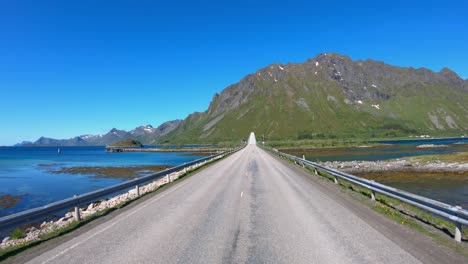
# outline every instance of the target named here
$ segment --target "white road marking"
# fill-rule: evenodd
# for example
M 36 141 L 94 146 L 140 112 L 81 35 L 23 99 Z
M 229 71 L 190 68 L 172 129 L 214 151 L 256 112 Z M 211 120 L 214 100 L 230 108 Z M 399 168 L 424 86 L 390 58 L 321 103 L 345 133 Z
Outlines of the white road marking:
M 186 181 L 186 182 L 174 187 L 173 189 L 166 192 L 157 197 L 153 200 L 148 202 L 149 203 L 145 204 L 124 216 L 120 219 L 99 231 L 95 233 L 81 241 L 67 248 L 51 258 L 41 263 L 43 264 L 48 263 L 64 254 L 78 246 L 91 239 L 102 233 L 107 230 L 136 213 L 140 211 L 150 205 L 162 198 L 166 196 L 184 186 L 190 182 L 191 181 Z
M 241 192 L 241 197 L 243 197 L 243 192 Z

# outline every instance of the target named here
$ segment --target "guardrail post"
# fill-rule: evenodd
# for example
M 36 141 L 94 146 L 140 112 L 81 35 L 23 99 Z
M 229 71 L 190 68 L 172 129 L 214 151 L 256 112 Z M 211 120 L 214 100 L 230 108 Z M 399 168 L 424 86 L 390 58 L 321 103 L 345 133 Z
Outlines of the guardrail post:
M 338 180 L 336 176 L 334 176 L 334 182 L 335 184 L 339 184 Z
M 167 183 L 168 183 L 172 182 L 170 180 L 170 174 L 167 174 L 166 178 L 167 176 Z
M 319 175 L 317 169 L 315 167 L 314 170 L 315 175 Z
M 376 201 L 375 191 L 373 190 L 371 190 L 371 199 L 372 201 Z
M 462 242 L 462 225 L 459 223 L 454 223 L 455 225 L 455 235 L 454 237 L 455 241 L 460 242 Z
M 75 207 L 74 210 L 74 217 L 76 221 L 81 221 L 81 219 L 79 207 Z
M 135 189 L 136 191 L 136 196 L 139 197 L 140 195 L 139 185 L 136 185 Z
M 454 237 L 455 241 L 460 242 L 462 242 L 462 224 L 457 222 L 454 222 L 455 228 L 455 235 Z M 458 210 L 462 209 L 462 207 L 460 206 L 456 206 L 454 207 Z M 458 216 L 458 213 L 457 214 Z
M 81 221 L 81 217 L 79 207 L 74 207 L 74 217 L 75 221 Z M 72 197 L 76 197 L 79 195 L 75 195 Z

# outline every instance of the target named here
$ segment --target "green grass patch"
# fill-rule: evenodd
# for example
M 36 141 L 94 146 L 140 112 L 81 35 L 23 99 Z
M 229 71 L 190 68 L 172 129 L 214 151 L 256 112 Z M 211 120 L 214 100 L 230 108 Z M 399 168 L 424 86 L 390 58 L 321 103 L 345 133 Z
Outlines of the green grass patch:
M 407 158 L 412 162 L 419 162 L 424 163 L 429 162 L 427 163 L 440 161 L 441 162 L 453 162 L 468 163 L 468 151 L 466 152 L 459 152 L 446 154 L 434 155 L 426 155 Z
M 10 238 L 15 239 L 21 239 L 25 237 L 26 235 L 24 230 L 20 228 L 17 228 L 11 233 Z
M 364 203 L 370 206 L 373 210 L 382 214 L 400 224 L 408 227 L 435 239 L 439 243 L 454 249 L 458 252 L 468 256 L 468 249 L 460 244 L 458 243 L 454 243 L 453 238 L 455 231 L 455 226 L 452 222 L 425 211 L 417 207 L 387 196 L 382 194 L 376 193 L 376 203 Z M 339 185 L 345 190 L 349 190 L 362 195 L 362 197 L 371 198 L 371 191 L 365 188 L 340 178 L 338 178 Z M 319 176 L 327 180 L 334 182 L 334 176 L 321 170 L 317 170 Z M 468 228 L 464 226 L 462 228 L 462 240 L 467 241 L 468 239 Z M 431 226 L 434 228 L 446 234 L 448 236 L 444 236 L 439 232 L 435 232 L 424 226 L 425 225 Z M 310 166 L 305 167 L 312 173 L 316 172 L 314 168 Z

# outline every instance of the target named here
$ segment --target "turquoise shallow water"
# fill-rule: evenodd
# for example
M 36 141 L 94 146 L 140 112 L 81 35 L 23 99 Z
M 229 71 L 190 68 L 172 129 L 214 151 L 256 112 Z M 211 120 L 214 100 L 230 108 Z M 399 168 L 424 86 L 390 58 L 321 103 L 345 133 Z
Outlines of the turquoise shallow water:
M 201 158 L 200 156 L 184 156 L 185 153 L 106 153 L 103 147 L 61 147 L 62 154 L 58 155 L 56 147 L 1 147 L 0 152 L 0 196 L 8 195 L 21 196 L 19 202 L 11 208 L 0 208 L 0 216 L 6 215 L 32 208 L 45 205 L 52 202 L 112 185 L 124 181 L 120 179 L 98 178 L 88 175 L 54 174 L 47 171 L 51 168 L 90 166 L 111 166 L 115 167 L 122 166 L 149 165 L 177 165 Z

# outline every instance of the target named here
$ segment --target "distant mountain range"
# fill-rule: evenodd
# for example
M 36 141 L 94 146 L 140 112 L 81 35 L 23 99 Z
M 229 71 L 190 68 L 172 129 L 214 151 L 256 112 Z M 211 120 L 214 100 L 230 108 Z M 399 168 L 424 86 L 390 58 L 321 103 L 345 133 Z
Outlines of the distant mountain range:
M 401 67 L 393 66 L 372 59 L 355 61 L 346 56 L 335 53 L 323 53 L 303 63 L 293 64 L 273 64 L 246 76 L 239 82 L 226 88 L 219 94 L 215 94 L 206 112 L 195 112 L 182 121 L 178 120 L 167 122 L 156 128 L 149 126 L 141 126 L 129 132 L 115 129 L 104 135 L 86 135 L 64 140 L 41 138 L 31 145 L 106 145 L 125 138 L 134 138 L 145 144 L 155 144 L 160 142 L 181 143 L 213 143 L 244 139 L 253 131 L 259 136 L 264 136 L 268 139 L 286 139 L 381 138 L 428 135 L 433 136 L 459 136 L 468 134 L 468 80 L 464 80 L 448 68 L 436 72 L 423 68 Z
M 355 61 L 346 56 L 335 53 L 324 53 L 303 63 L 295 64 L 273 64 L 245 77 L 239 82 L 228 87 L 214 97 L 207 110 L 202 113 L 197 112 L 190 115 L 174 130 L 160 140 L 180 143 L 211 142 L 245 139 L 253 131 L 270 139 L 289 139 L 344 138 L 357 137 L 361 138 L 410 136 L 411 135 L 452 136 L 467 134 L 468 126 L 468 80 L 464 80 L 448 68 L 436 72 L 423 68 L 419 69 L 392 66 L 375 60 Z
M 124 139 L 136 139 L 146 145 L 157 144 L 160 137 L 164 136 L 178 126 L 183 120 L 174 120 L 166 122 L 155 128 L 150 125 L 140 126 L 131 131 L 119 130 L 115 128 L 112 129 L 107 133 L 103 135 L 84 135 L 78 136 L 68 139 L 57 139 L 42 137 L 34 142 L 23 142 L 16 145 L 17 146 L 101 146 L 111 144 Z

